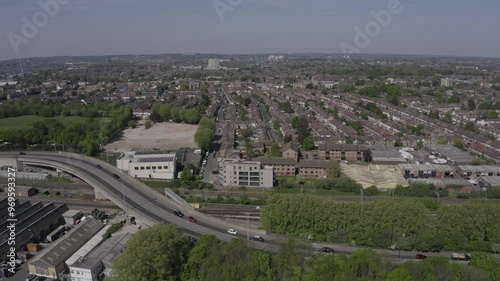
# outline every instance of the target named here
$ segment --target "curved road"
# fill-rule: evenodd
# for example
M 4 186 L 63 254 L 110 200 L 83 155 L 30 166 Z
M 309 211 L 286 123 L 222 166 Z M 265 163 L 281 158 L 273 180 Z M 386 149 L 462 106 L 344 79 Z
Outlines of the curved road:
M 227 229 L 232 228 L 238 231 L 237 237 L 247 239 L 247 229 L 235 226 L 214 217 L 200 213 L 171 201 L 153 190 L 138 180 L 122 172 L 113 166 L 91 157 L 70 153 L 32 152 L 26 152 L 25 156 L 18 153 L 0 153 L 1 158 L 17 158 L 19 162 L 30 165 L 35 165 L 56 168 L 74 175 L 85 181 L 95 188 L 130 215 L 141 218 L 149 225 L 161 222 L 173 223 L 181 227 L 185 233 L 195 237 L 199 237 L 205 234 L 212 234 L 222 241 L 228 241 L 236 237 L 227 233 Z M 249 237 L 257 235 L 267 238 L 265 242 L 250 241 L 249 246 L 257 249 L 275 252 L 279 251 L 279 244 L 287 238 L 272 238 L 267 236 L 263 230 L 249 229 Z M 335 249 L 336 253 L 349 255 L 360 248 L 316 243 L 316 247 L 328 246 Z M 403 259 L 415 259 L 415 252 L 404 252 L 400 253 L 384 250 L 375 250 L 381 254 Z M 185 215 L 184 219 L 173 214 L 174 209 L 180 209 Z M 192 223 L 187 220 L 188 215 L 196 218 L 198 222 Z M 448 252 L 438 254 L 428 254 L 433 255 L 449 256 Z M 121 178 L 117 179 L 112 174 L 117 174 Z
M 65 153 L 35 152 L 26 152 L 25 155 L 10 153 L 0 153 L 1 157 L 17 157 L 18 161 L 30 165 L 35 165 L 56 168 L 74 175 L 85 181 L 102 193 L 114 203 L 131 215 L 143 219 L 149 225 L 160 222 L 166 222 L 178 225 L 189 235 L 196 237 L 206 234 L 214 234 L 219 240 L 227 241 L 236 237 L 227 233 L 227 229 L 232 228 L 238 231 L 237 237 L 246 238 L 246 230 L 212 217 L 181 206 L 152 190 L 148 186 L 124 173 L 113 166 L 93 158 L 77 154 Z M 251 246 L 260 249 L 264 249 L 277 252 L 278 247 L 269 243 L 263 243 L 251 240 Z M 173 209 L 180 209 L 185 215 L 184 219 L 173 214 Z M 264 231 L 250 230 L 250 236 L 259 235 L 264 237 Z M 187 220 L 188 215 L 196 218 L 198 222 L 192 223 Z M 119 179 L 114 178 L 113 174 L 119 175 Z

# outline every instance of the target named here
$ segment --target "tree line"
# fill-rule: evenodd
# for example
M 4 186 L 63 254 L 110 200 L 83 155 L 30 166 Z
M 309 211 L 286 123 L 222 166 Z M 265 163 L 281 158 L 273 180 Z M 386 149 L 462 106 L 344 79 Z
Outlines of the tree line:
M 153 122 L 168 122 L 171 120 L 177 123 L 198 124 L 201 119 L 201 115 L 206 111 L 210 104 L 210 99 L 207 95 L 203 94 L 198 102 L 196 107 L 191 108 L 187 108 L 174 106 L 169 102 L 163 103 L 156 103 L 152 106 L 151 110 L 150 119 Z
M 424 200 L 390 200 L 371 202 L 351 202 L 339 203 L 304 195 L 285 196 L 281 195 L 274 195 L 268 198 L 266 207 L 261 215 L 262 226 L 267 230 L 278 233 L 304 237 L 311 235 L 317 240 L 330 242 L 388 249 L 412 250 L 437 252 L 442 251 L 473 251 L 500 252 L 500 205 L 493 203 L 474 202 L 458 205 L 440 205 L 434 212 L 435 206 L 428 206 Z
M 238 281 L 343 281 L 397 281 L 438 280 L 461 281 L 474 280 L 478 281 L 499 280 L 500 272 L 500 262 L 491 254 L 475 254 L 471 266 L 450 262 L 444 257 L 431 257 L 421 262 L 408 261 L 403 263 L 396 263 L 368 249 L 359 250 L 349 256 L 334 254 L 323 255 L 313 254 L 310 244 L 297 240 L 291 240 L 281 246 L 277 254 L 247 248 L 244 241 L 240 239 L 234 239 L 228 242 L 221 242 L 212 235 L 204 235 L 194 242 L 182 233 L 181 229 L 173 225 L 159 224 L 150 228 L 141 230 L 130 239 L 125 250 L 113 267 L 112 276 L 104 280 L 109 281 L 148 281 L 152 280 L 195 281 L 229 280 Z
M 118 108 L 120 104 L 114 103 L 113 104 L 97 103 L 88 105 L 84 105 L 80 103 L 74 104 L 70 104 L 54 103 L 50 101 L 42 101 L 37 96 L 29 100 L 25 98 L 18 101 L 9 101 L 0 105 L 0 118 L 18 117 L 28 115 L 34 115 L 44 117 L 71 116 L 77 116 L 89 118 L 108 117 L 111 115 L 112 110 Z
M 54 144 L 61 148 L 64 145 L 65 150 L 94 155 L 99 151 L 101 145 L 106 143 L 118 132 L 127 126 L 129 121 L 133 119 L 133 114 L 131 106 L 124 106 L 111 112 L 111 120 L 107 121 L 102 125 L 99 119 L 88 118 L 85 121 L 72 124 L 66 126 L 57 120 L 52 118 L 47 118 L 41 121 L 37 121 L 27 128 L 15 129 L 9 129 L 0 131 L 0 138 L 8 142 L 18 149 L 37 149 L 50 150 L 54 149 Z

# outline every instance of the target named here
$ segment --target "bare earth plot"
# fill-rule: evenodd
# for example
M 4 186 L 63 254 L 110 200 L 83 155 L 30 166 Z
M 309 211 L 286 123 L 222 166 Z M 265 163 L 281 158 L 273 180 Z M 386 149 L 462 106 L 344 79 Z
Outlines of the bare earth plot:
M 174 150 L 181 148 L 195 148 L 194 135 L 198 127 L 197 125 L 193 125 L 174 123 L 162 123 L 154 124 L 151 128 L 146 130 L 144 127 L 144 121 L 141 121 L 136 129 L 126 129 L 117 135 L 114 140 L 105 146 L 106 152 L 124 152 L 126 151 L 147 149 Z

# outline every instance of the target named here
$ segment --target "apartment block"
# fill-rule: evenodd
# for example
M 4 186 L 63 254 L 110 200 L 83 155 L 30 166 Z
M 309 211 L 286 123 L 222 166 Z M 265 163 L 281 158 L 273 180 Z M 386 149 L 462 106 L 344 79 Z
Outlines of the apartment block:
M 303 177 L 303 178 L 318 179 L 327 178 L 328 176 L 328 170 L 332 167 L 333 163 L 329 160 L 305 160 L 297 164 L 297 166 L 299 170 L 299 175 Z
M 283 158 L 258 158 L 257 160 L 261 162 L 264 166 L 272 166 L 275 175 L 278 176 L 295 176 L 296 174 L 296 166 L 295 168 L 296 163 L 295 159 Z
M 320 144 L 318 147 L 318 155 L 320 159 L 327 160 L 334 160 L 338 161 L 342 160 L 351 161 L 366 161 L 368 154 L 368 148 L 366 145 L 348 144 Z
M 259 161 L 249 161 L 225 159 L 221 163 L 219 174 L 220 183 L 225 187 L 244 187 L 267 188 L 272 188 L 274 183 L 273 166 L 264 165 Z

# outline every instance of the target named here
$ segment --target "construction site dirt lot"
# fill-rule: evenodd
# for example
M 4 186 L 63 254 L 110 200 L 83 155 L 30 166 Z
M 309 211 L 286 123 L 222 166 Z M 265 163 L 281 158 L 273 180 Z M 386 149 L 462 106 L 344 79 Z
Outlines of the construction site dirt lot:
M 107 152 L 122 152 L 136 150 L 142 150 L 157 149 L 162 151 L 171 150 L 176 150 L 180 148 L 196 148 L 194 141 L 194 135 L 198 127 L 197 125 L 192 125 L 177 123 L 159 123 L 155 124 L 149 129 L 145 129 L 144 121 L 140 121 L 136 129 L 126 129 L 119 133 L 105 148 Z

